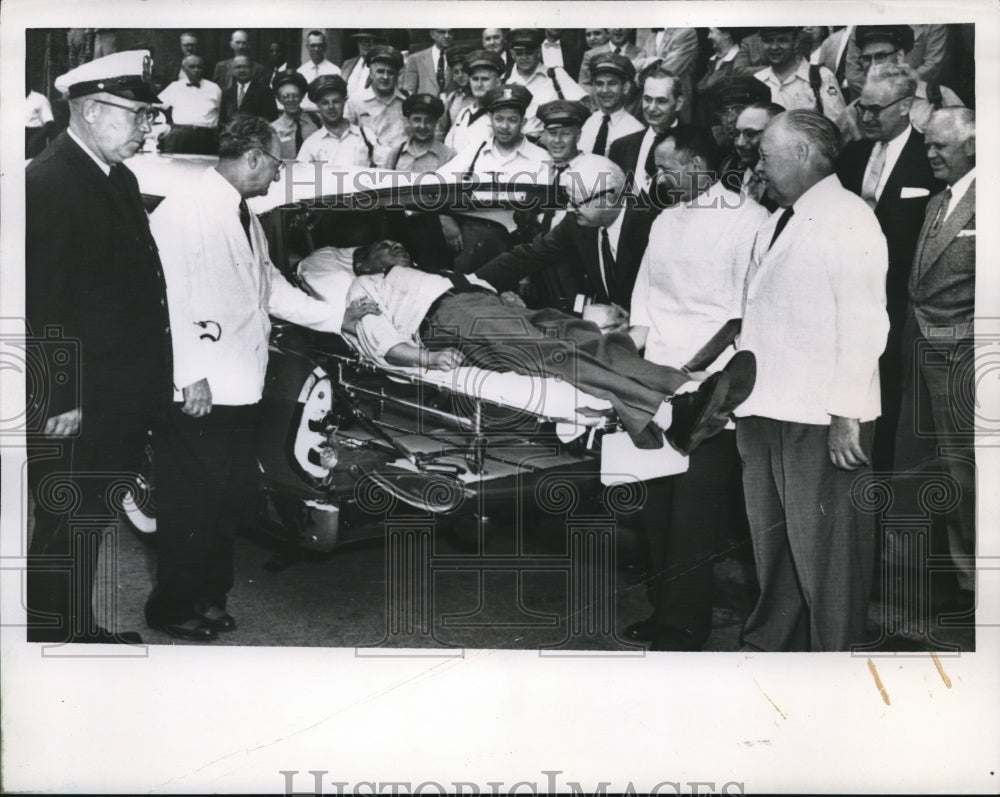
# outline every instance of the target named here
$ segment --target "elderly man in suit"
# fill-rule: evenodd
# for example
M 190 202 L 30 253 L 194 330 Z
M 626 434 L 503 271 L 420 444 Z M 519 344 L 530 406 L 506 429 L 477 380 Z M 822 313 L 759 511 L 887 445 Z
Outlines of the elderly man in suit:
M 933 175 L 949 186 L 929 201 L 917 244 L 908 286 L 908 305 L 903 337 L 905 365 L 904 391 L 896 445 L 896 472 L 920 471 L 936 456 L 958 492 L 958 505 L 946 515 L 948 546 L 955 569 L 960 607 L 972 609 L 975 585 L 975 526 L 974 383 L 973 332 L 975 301 L 976 229 L 975 111 L 964 108 L 945 108 L 933 113 L 923 139 Z M 929 407 L 933 446 L 928 451 L 927 424 L 917 413 Z
M 246 30 L 236 30 L 231 34 L 230 47 L 234 54 L 233 58 L 228 59 L 218 62 L 215 66 L 212 81 L 218 85 L 224 90 L 231 88 L 235 83 L 234 64 L 236 57 L 246 56 L 250 62 L 251 78 L 266 85 L 270 78 L 270 72 L 266 67 L 249 59 L 249 38 Z
M 757 233 L 743 293 L 742 324 L 736 348 L 753 350 L 757 358 L 757 385 L 747 402 L 737 410 L 737 443 L 743 464 L 744 491 L 761 594 L 744 628 L 743 641 L 747 650 L 842 651 L 864 641 L 874 561 L 875 519 L 856 504 L 855 484 L 868 473 L 874 421 L 880 410 L 878 360 L 886 341 L 885 281 L 888 259 L 885 237 L 866 202 L 843 188 L 833 172 L 841 141 L 837 126 L 813 110 L 791 110 L 777 116 L 765 129 L 759 149 L 760 167 L 769 191 L 783 211 L 773 214 Z
M 88 62 L 57 78 L 54 86 L 69 98 L 70 127 L 28 166 L 25 177 L 26 251 L 26 305 L 29 337 L 42 338 L 41 352 L 53 374 L 40 393 L 27 396 L 28 415 L 40 417 L 39 428 L 27 430 L 29 487 L 34 499 L 34 528 L 29 549 L 27 575 L 28 640 L 42 642 L 139 643 L 139 634 L 99 626 L 94 615 L 91 597 L 99 543 L 115 525 L 121 484 L 130 482 L 141 463 L 148 429 L 169 403 L 171 391 L 171 333 L 162 268 L 135 177 L 122 162 L 136 154 L 152 126 L 159 100 L 149 80 L 150 57 L 147 51 L 126 51 Z
M 269 122 L 275 120 L 279 114 L 272 91 L 266 84 L 252 78 L 252 63 L 247 56 L 241 55 L 233 58 L 233 70 L 234 82 L 232 86 L 222 92 L 222 106 L 220 114 L 220 125 L 224 126 L 238 113 L 260 116 Z
M 927 201 L 944 186 L 933 176 L 925 151 L 924 137 L 911 126 L 910 117 L 917 81 L 915 73 L 905 64 L 887 63 L 872 67 L 858 101 L 855 105 L 864 139 L 844 146 L 836 170 L 844 187 L 862 197 L 875 212 L 888 243 L 889 265 L 886 290 L 890 327 L 888 344 L 880 360 L 880 379 L 882 387 L 882 414 L 876 425 L 873 455 L 875 470 L 890 470 L 902 387 L 901 337 L 906 314 L 908 280 Z
M 445 95 L 453 87 L 447 62 L 446 50 L 452 45 L 453 30 L 449 28 L 443 29 L 431 29 L 429 33 L 432 41 L 431 47 L 409 54 L 401 80 L 403 90 L 408 94 L 418 93 L 439 96 Z

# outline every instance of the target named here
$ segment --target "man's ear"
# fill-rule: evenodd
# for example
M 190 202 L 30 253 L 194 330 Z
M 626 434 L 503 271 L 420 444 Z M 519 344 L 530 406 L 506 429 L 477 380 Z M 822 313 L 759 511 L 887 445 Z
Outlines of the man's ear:
M 976 140 L 975 135 L 971 135 L 963 144 L 963 151 L 968 156 L 974 158 L 976 153 Z

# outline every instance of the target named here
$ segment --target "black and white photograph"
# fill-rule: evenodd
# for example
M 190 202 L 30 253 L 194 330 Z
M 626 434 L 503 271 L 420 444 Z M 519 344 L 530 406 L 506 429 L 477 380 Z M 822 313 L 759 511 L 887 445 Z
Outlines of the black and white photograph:
M 2 472 L 2 786 L 17 793 L 465 793 L 1000 792 L 1000 555 L 992 485 L 1000 475 L 1000 307 L 995 224 L 977 229 L 977 173 L 987 218 L 998 218 L 993 147 L 977 170 L 977 114 L 995 141 L 1000 10 L 979 0 L 942 5 L 738 1 L 257 3 L 120 0 L 72 4 L 6 2 L 2 10 Z

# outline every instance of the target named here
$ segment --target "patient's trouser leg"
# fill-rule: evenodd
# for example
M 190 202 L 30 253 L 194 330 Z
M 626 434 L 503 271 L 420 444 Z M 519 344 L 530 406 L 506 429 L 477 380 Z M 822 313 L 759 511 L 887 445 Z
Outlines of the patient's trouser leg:
M 563 377 L 587 393 L 609 401 L 632 438 L 641 447 L 659 447 L 663 438 L 649 423 L 665 398 L 690 379 L 684 372 L 645 360 L 639 355 L 631 338 L 625 333 L 602 334 L 596 325 L 551 309 L 531 310 L 502 304 L 496 296 L 486 293 L 463 293 L 445 298 L 429 318 L 431 333 L 426 339 L 436 345 L 447 343 L 461 347 L 464 353 L 473 356 L 485 349 L 493 362 L 504 361 L 510 369 L 521 372 Z

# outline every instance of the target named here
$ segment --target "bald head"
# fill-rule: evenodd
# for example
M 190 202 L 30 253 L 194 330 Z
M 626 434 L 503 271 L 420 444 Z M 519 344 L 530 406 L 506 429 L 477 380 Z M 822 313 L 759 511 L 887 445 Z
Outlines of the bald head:
M 591 154 L 584 154 L 575 160 L 572 167 L 561 175 L 560 184 L 566 191 L 570 202 L 570 211 L 575 214 L 579 225 L 592 227 L 606 227 L 614 221 L 621 211 L 623 190 L 625 183 L 625 174 L 619 166 L 607 158 Z
M 963 107 L 946 107 L 936 111 L 931 115 L 924 136 L 928 159 L 935 177 L 945 181 L 950 187 L 974 168 L 976 156 L 975 119 L 975 110 Z

